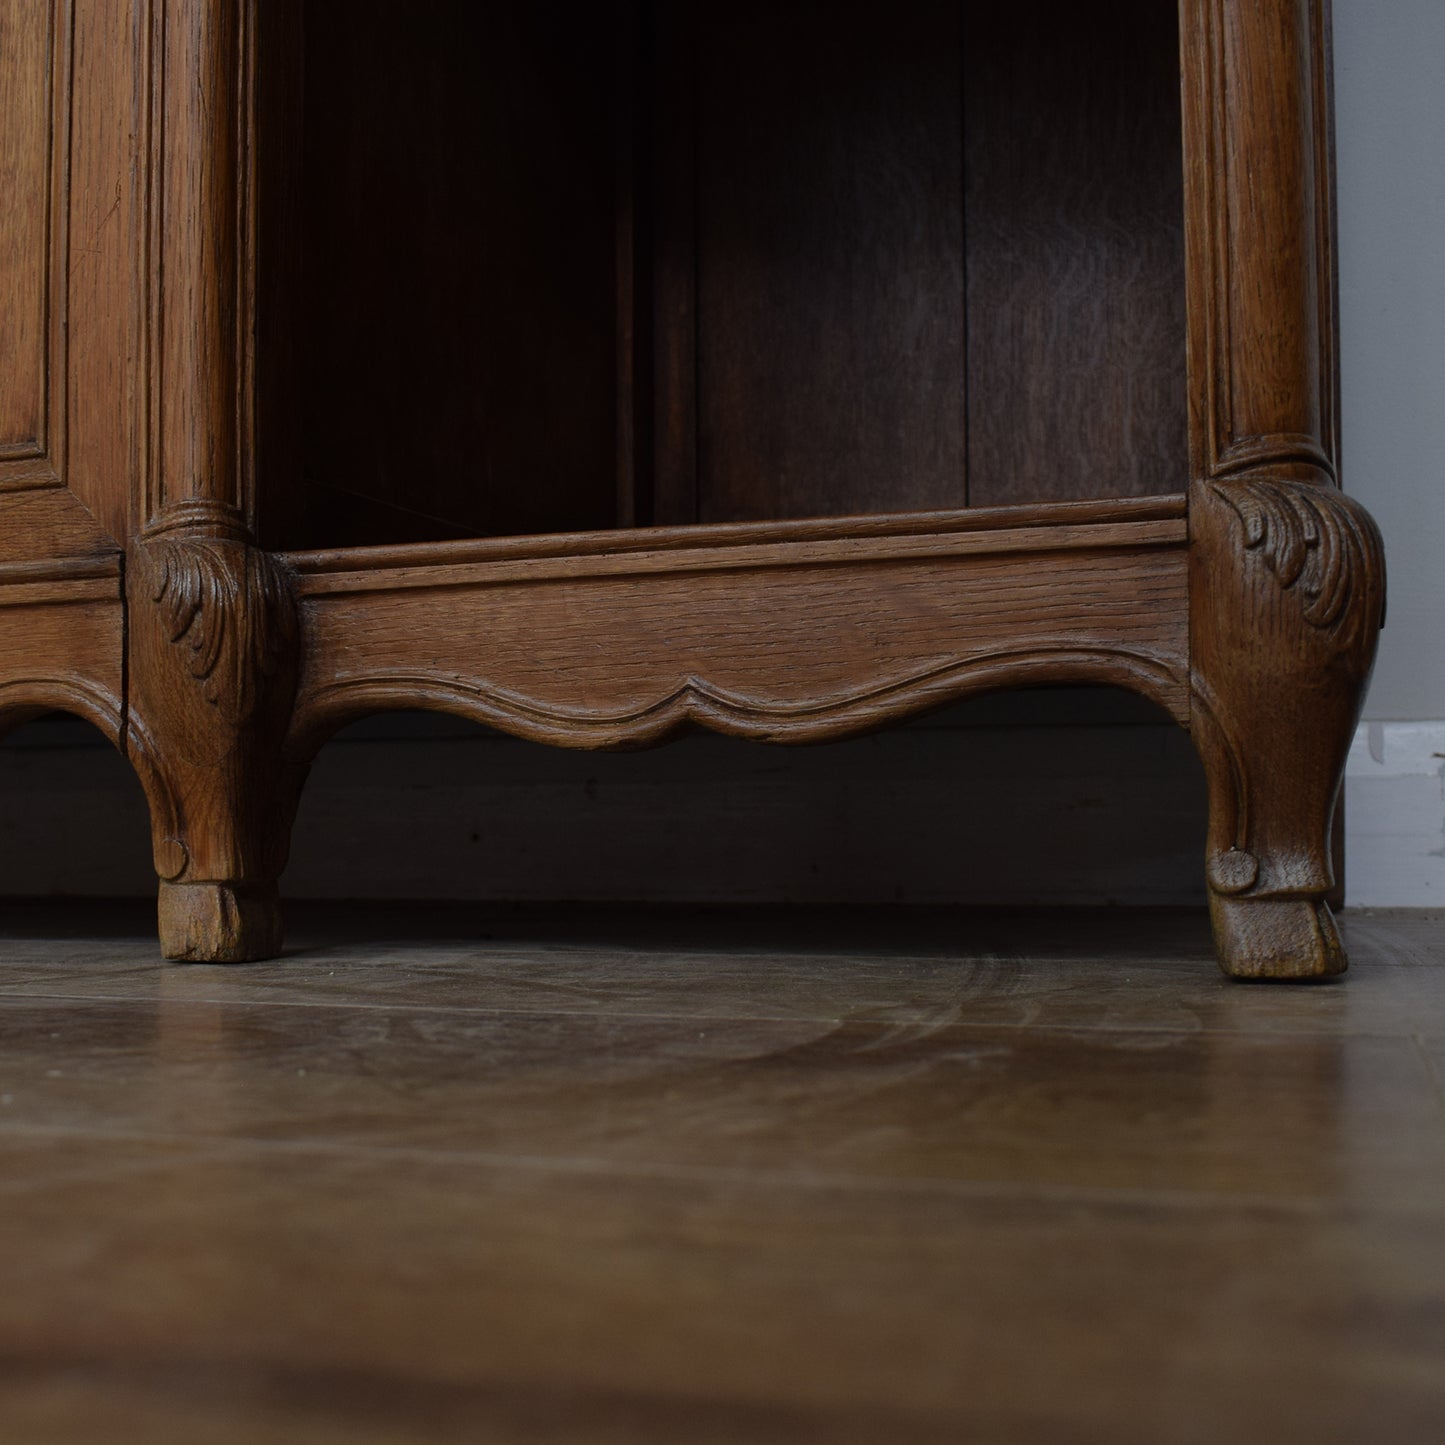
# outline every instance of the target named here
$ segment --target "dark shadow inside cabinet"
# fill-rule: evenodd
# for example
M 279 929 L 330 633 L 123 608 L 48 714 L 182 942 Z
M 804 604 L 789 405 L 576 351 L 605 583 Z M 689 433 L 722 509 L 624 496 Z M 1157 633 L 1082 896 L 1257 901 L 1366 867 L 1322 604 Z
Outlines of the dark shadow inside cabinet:
M 262 0 L 257 40 L 256 486 L 262 543 L 284 549 L 665 525 L 836 516 L 1182 492 L 1186 477 L 1184 253 L 1177 14 L 1162 0 L 1117 0 L 1106 7 L 1028 0 L 1012 6 L 939 0 L 751 0 L 491 6 L 468 0 Z

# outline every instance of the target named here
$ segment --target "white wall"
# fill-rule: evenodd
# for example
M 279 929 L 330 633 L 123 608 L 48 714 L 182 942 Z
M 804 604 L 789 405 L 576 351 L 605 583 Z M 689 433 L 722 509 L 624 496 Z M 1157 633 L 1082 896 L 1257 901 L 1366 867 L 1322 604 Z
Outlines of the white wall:
M 1384 532 L 1390 583 L 1389 614 L 1366 714 L 1376 720 L 1445 719 L 1445 363 L 1445 0 L 1334 0 L 1344 486 L 1370 509 Z
M 1334 0 L 1344 485 L 1370 508 L 1386 538 L 1390 610 L 1362 730 L 1351 757 L 1347 781 L 1348 895 L 1355 905 L 1445 905 L 1445 0 Z

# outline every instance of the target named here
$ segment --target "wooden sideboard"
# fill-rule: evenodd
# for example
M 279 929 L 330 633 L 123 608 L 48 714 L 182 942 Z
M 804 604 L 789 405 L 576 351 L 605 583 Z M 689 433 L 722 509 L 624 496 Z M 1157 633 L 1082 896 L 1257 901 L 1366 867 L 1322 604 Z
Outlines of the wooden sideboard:
M 1153 700 L 1194 737 L 1210 789 L 1205 864 L 1220 963 L 1240 978 L 1330 975 L 1346 965 L 1329 906 L 1331 817 L 1384 611 L 1383 557 L 1375 525 L 1339 488 L 1328 0 L 1124 0 L 1105 6 L 929 0 L 492 6 L 441 0 L 4 0 L 0 34 L 0 714 L 7 725 L 58 708 L 94 722 L 134 764 L 151 807 L 163 953 L 208 961 L 266 958 L 281 946 L 277 885 L 308 760 L 339 726 L 377 709 L 435 707 L 562 747 L 645 747 L 695 725 L 777 743 L 832 739 L 987 689 L 1061 683 L 1121 685 Z

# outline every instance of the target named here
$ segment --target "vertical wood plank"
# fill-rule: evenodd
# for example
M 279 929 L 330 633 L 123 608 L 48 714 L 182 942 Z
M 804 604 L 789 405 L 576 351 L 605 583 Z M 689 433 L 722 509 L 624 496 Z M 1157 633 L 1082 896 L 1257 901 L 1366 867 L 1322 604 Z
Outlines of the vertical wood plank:
M 711 521 L 957 507 L 964 502 L 961 165 L 959 28 L 956 4 L 923 0 L 882 10 L 871 2 L 770 4 L 747 0 L 698 8 L 697 287 L 699 517 Z
M 240 399 L 248 319 L 242 275 L 247 109 L 245 51 L 253 8 L 246 0 L 167 0 L 159 9 L 160 75 L 159 249 L 154 258 L 157 313 L 156 395 L 160 410 L 152 433 L 158 464 L 149 513 L 192 500 L 240 514 L 246 502 Z
M 1329 5 L 1318 0 L 1264 0 L 1252 6 L 1188 0 L 1184 75 L 1189 213 L 1191 472 L 1197 478 L 1223 476 L 1264 465 L 1306 470 L 1314 481 L 1332 478 L 1338 459 L 1336 275 L 1334 269 Z
M 970 501 L 980 505 L 1180 491 L 1187 475 L 1183 205 L 1178 26 L 1172 7 L 1153 0 L 1122 0 L 1106 8 L 1045 0 L 1027 7 L 965 5 L 965 19 Z
M 303 5 L 267 2 L 259 6 L 256 126 L 256 339 L 252 494 L 256 535 L 264 547 L 279 547 L 306 528 L 302 463 L 307 389 L 302 320 L 307 299 L 304 281 L 305 151 L 305 103 L 306 30 Z
M 644 65 L 641 0 L 618 0 L 615 40 L 614 119 L 616 138 L 616 385 L 617 489 L 616 522 L 620 528 L 647 524 L 652 514 L 650 427 L 646 424 L 652 365 L 643 354 L 651 348 L 648 321 L 650 283 L 646 242 L 648 231 L 648 173 L 640 153 L 647 109 L 639 92 Z
M 1325 439 L 1319 338 L 1316 328 L 1321 270 L 1315 209 L 1319 199 L 1315 184 L 1308 0 L 1253 6 L 1225 5 L 1221 9 L 1224 62 L 1235 104 L 1225 105 L 1224 175 L 1230 271 L 1227 431 L 1220 436 L 1222 455 L 1270 436 Z M 1256 306 L 1265 297 L 1285 324 L 1259 326 Z M 1273 179 L 1267 188 L 1256 183 L 1262 166 Z
M 696 234 L 697 52 L 695 6 L 655 5 L 651 8 L 653 129 L 652 163 L 656 197 L 654 231 L 654 521 L 661 525 L 693 523 L 699 519 L 697 487 L 697 238 Z

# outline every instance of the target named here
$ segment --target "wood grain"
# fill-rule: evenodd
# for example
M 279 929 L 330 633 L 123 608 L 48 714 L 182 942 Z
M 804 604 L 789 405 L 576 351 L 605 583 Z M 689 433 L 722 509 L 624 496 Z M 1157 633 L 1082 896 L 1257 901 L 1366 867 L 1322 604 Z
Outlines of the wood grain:
M 157 110 L 152 155 L 156 235 L 150 293 L 154 356 L 150 391 L 153 465 L 141 522 L 149 525 L 169 507 L 201 499 L 237 517 L 249 506 L 240 399 L 250 327 L 250 296 L 246 161 L 251 118 L 246 56 L 254 7 L 250 0 L 167 0 L 154 11 L 165 65 L 155 89 Z
M 63 711 L 78 715 L 96 727 L 113 745 L 122 746 L 125 723 L 123 665 L 124 620 L 119 565 L 114 557 L 87 564 L 50 564 L 48 576 L 41 567 L 0 573 L 0 732 L 48 712 Z
M 1337 480 L 1338 423 L 1328 8 L 1324 3 L 1278 4 L 1263 8 L 1191 0 L 1191 42 L 1186 72 L 1187 148 L 1194 200 L 1189 245 L 1190 306 L 1206 322 L 1191 329 L 1191 372 L 1195 379 L 1194 474 L 1216 476 L 1261 467 L 1312 469 L 1325 480 Z M 1278 186 L 1262 189 L 1253 178 L 1262 169 L 1280 178 Z M 1223 105 L 1225 87 L 1249 103 Z M 1260 63 L 1265 50 L 1276 58 L 1267 68 Z
M 130 553 L 127 577 L 127 746 L 146 787 L 152 814 L 153 857 L 160 886 L 160 943 L 165 956 L 235 962 L 274 955 L 282 944 L 276 881 L 284 867 L 301 772 L 282 764 L 278 750 L 290 713 L 298 658 L 296 620 L 288 573 L 272 556 L 221 532 L 204 533 L 184 524 L 147 532 Z
M 663 526 L 692 524 L 698 520 L 697 383 L 697 144 L 699 120 L 696 93 L 698 63 L 697 5 L 649 5 L 642 33 L 642 94 L 649 104 L 650 142 L 646 151 L 652 178 L 648 225 L 651 242 L 651 332 L 649 354 L 654 395 L 650 505 L 653 521 Z
M 1191 669 L 1196 738 L 1210 779 L 1211 801 L 1207 873 L 1223 961 L 1239 976 L 1334 974 L 1347 966 L 1327 900 L 1334 885 L 1331 839 L 1333 815 L 1383 620 L 1385 579 L 1382 541 L 1368 513 L 1332 487 L 1258 475 L 1200 487 L 1192 504 Z
M 1179 490 L 1185 481 L 1183 256 L 1177 22 L 1137 0 L 1101 30 L 1064 5 L 1048 10 L 1055 44 L 1038 49 L 1029 22 L 931 0 L 896 6 L 883 26 L 870 3 L 593 8 L 584 27 L 442 7 L 426 25 L 395 26 L 381 1 L 372 22 L 310 0 L 303 43 L 283 16 L 261 34 L 275 90 L 268 150 L 288 152 L 304 179 L 273 177 L 272 220 L 302 206 L 305 218 L 269 231 L 272 301 L 262 318 L 262 394 L 300 414 L 259 443 L 274 454 L 299 427 L 304 456 L 275 461 L 265 540 L 289 548 L 592 527 L 631 520 L 678 523 L 840 515 Z M 426 278 L 421 286 L 357 309 L 351 299 L 387 268 Z M 550 190 L 526 189 L 507 147 L 544 154 Z M 373 206 L 376 190 L 412 190 L 432 224 L 410 228 L 403 208 Z M 532 101 L 505 98 L 511 68 L 546 81 Z M 484 93 L 465 83 L 483 49 L 496 70 Z M 468 166 L 425 144 L 438 131 L 456 136 Z M 569 320 L 551 302 L 557 274 L 569 276 Z M 376 98 L 422 86 L 397 115 Z M 411 356 L 400 386 L 387 358 Z M 286 319 L 303 317 L 302 356 Z M 571 411 L 559 426 L 563 379 Z
M 151 303 L 154 288 L 149 263 L 153 123 L 147 86 L 136 83 L 149 61 L 151 6 L 119 6 L 108 0 L 74 0 L 72 81 L 69 95 L 70 151 L 66 191 L 69 237 L 66 403 L 68 420 L 64 481 L 77 500 L 94 516 L 99 530 L 118 547 L 143 523 L 145 512 L 145 476 L 153 454 L 150 425 Z
M 0 193 L 6 198 L 0 210 L 0 488 L 56 484 L 63 471 L 66 237 L 64 177 L 68 158 L 69 0 L 13 0 L 0 18 Z
M 63 559 L 116 558 L 119 546 L 99 530 L 91 513 L 64 487 L 21 488 L 7 493 L 0 489 L 0 565 Z
M 1185 523 L 1188 498 L 1180 495 L 1100 502 L 1079 502 L 964 509 L 952 512 L 644 528 L 600 532 L 362 548 L 344 548 L 286 554 L 289 565 L 302 574 L 380 570 L 402 567 L 466 566 L 473 563 L 538 558 L 570 558 L 701 549 L 753 547 L 776 543 L 862 543 L 889 538 L 959 538 L 959 534 L 1030 531 L 1041 546 L 1055 530 L 1081 527 L 1119 529 L 1118 536 L 1138 535 L 1141 524 Z M 1155 541 L 1186 535 L 1167 528 L 1149 534 Z
M 258 54 L 255 0 L 168 0 L 153 11 L 156 70 L 149 77 L 154 109 L 150 156 L 152 246 L 147 253 L 147 327 L 151 346 L 147 464 L 126 560 L 126 747 L 150 804 L 163 954 L 235 961 L 274 955 L 282 942 L 276 880 L 284 863 L 299 776 L 281 765 L 277 749 L 288 718 L 297 662 L 297 639 L 288 576 L 274 558 L 252 545 L 257 236 L 254 152 Z
M 352 571 L 321 569 L 311 581 L 303 573 L 297 581 L 302 594 L 319 595 L 348 592 L 487 587 L 570 578 L 642 578 L 652 575 L 690 576 L 705 573 L 847 566 L 860 563 L 1030 556 L 1082 550 L 1096 551 L 1181 545 L 1188 539 L 1184 521 L 1171 519 L 1128 524 L 970 529 L 958 532 L 895 534 L 871 538 L 793 538 L 783 543 L 768 540 L 749 544 L 736 539 L 710 547 L 700 538 L 685 550 L 632 549 L 621 553 L 562 553 L 471 561 L 453 559 L 445 545 L 434 547 L 430 566 L 417 559 L 401 566 L 377 567 L 374 558 L 356 558 L 369 564 Z
M 6 203 L 0 213 L 0 491 L 51 489 L 53 500 L 8 513 L 0 550 L 5 555 L 84 555 L 118 548 L 128 531 L 142 458 L 145 339 L 142 313 L 146 119 L 132 74 L 144 49 L 141 16 L 102 0 L 18 0 L 3 11 L 0 90 L 7 111 L 0 129 Z
M 1184 271 L 1184 211 L 1179 88 L 1179 30 L 1173 7 L 1145 0 L 1094 7 L 1051 0 L 1038 6 L 964 6 L 967 267 L 968 465 L 970 501 L 985 504 L 1178 491 L 1187 466 Z
M 1300 0 L 1254 5 L 1192 0 L 1184 69 L 1192 327 L 1191 670 L 1196 737 L 1211 784 L 1211 813 L 1207 871 L 1221 961 L 1238 976 L 1312 976 L 1341 972 L 1347 961 L 1326 899 L 1334 886 L 1329 839 L 1346 756 L 1369 679 L 1385 605 L 1384 557 L 1379 532 L 1366 512 L 1336 490 L 1334 268 L 1328 113 L 1330 108 L 1327 6 Z
M 4 1219 L 26 1245 L 0 1297 L 6 1425 L 19 1440 L 202 1440 L 220 1445 L 392 1445 L 399 1439 L 722 1445 L 954 1445 L 960 1441 L 1421 1445 L 1443 1414 L 1445 1151 L 1436 1083 L 1445 1067 L 1445 953 L 1438 919 L 1347 919 L 1361 968 L 1346 988 L 1232 989 L 1207 971 L 1208 928 L 1201 914 L 810 912 L 797 916 L 563 910 L 297 909 L 298 949 L 280 963 L 233 970 L 159 967 L 143 915 L 67 905 L 5 909 L 0 999 Z
M 963 416 L 963 218 L 958 7 L 942 0 L 894 6 L 880 25 L 877 6 L 850 0 L 821 7 L 812 3 L 699 5 L 695 8 L 696 105 L 696 256 L 697 514 L 701 522 L 948 508 L 965 502 Z
M 93 67 L 93 44 L 121 7 L 101 18 L 92 0 L 16 0 L 0 9 L 0 419 L 0 729 L 53 710 L 75 713 L 121 747 L 125 729 L 124 624 L 120 546 L 134 473 L 126 446 L 134 438 L 132 405 L 131 240 L 123 224 L 90 226 L 97 213 L 108 219 L 122 203 L 122 191 L 111 191 L 103 147 L 95 147 L 94 117 L 114 110 L 132 87 L 129 52 L 121 45 L 105 73 Z M 133 109 L 119 104 L 124 120 L 115 146 L 132 158 L 136 129 Z M 119 282 L 98 298 L 90 283 L 119 262 Z M 94 462 L 103 454 L 116 464 L 98 477 Z
M 261 3 L 255 16 L 255 131 L 251 163 L 255 335 L 246 385 L 251 443 L 247 481 L 252 529 L 260 544 L 274 547 L 287 537 L 306 536 L 310 502 L 305 480 L 305 428 L 308 409 L 305 309 L 306 159 L 305 133 L 306 4 Z
M 305 758 L 331 729 L 363 711 L 428 702 L 530 737 L 577 746 L 619 746 L 655 741 L 689 721 L 750 736 L 798 739 L 839 735 L 983 688 L 1045 680 L 1108 681 L 1139 687 L 1184 721 L 1187 717 L 1180 686 L 1187 655 L 1184 539 L 1176 531 L 1159 540 L 1146 522 L 1132 539 L 1125 527 L 1080 529 L 1052 551 L 1020 537 L 993 554 L 969 546 L 914 556 L 896 540 L 844 548 L 824 542 L 815 556 L 796 546 L 720 552 L 716 568 L 689 553 L 632 556 L 618 566 L 602 556 L 581 567 L 498 563 L 495 574 L 438 569 L 435 591 L 400 576 L 388 592 L 386 575 L 362 574 L 364 592 L 347 589 L 345 574 L 324 574 L 324 591 L 302 587 L 307 647 L 292 747 Z M 484 626 L 488 639 L 485 664 L 478 667 L 472 637 Z M 594 635 L 595 618 L 609 618 L 609 641 Z

